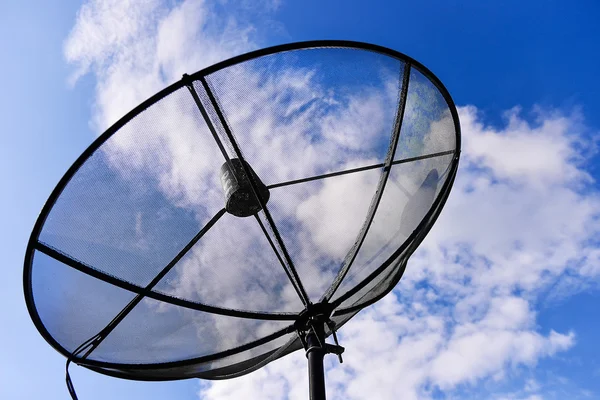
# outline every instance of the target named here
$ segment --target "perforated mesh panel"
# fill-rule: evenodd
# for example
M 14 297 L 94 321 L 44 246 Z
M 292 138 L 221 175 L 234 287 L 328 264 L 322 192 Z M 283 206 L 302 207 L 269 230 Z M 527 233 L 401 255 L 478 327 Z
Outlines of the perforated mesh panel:
M 381 174 L 381 168 L 369 170 L 273 189 L 269 206 L 276 224 L 281 229 L 281 233 L 300 276 L 312 301 L 317 302 L 325 293 L 338 273 L 349 250 L 356 240 L 365 220 Z
M 327 302 L 336 307 L 331 318 L 340 327 L 362 308 L 390 291 L 446 200 L 458 161 L 459 129 L 456 111 L 445 89 L 426 69 L 404 55 L 368 45 L 327 42 L 306 47 L 301 45 L 253 54 L 189 76 L 147 101 L 106 132 L 83 156 L 63 179 L 42 212 L 31 239 L 25 267 L 26 297 L 34 321 L 46 339 L 67 356 L 90 338 L 98 338 L 84 353 L 75 354 L 78 363 L 107 374 L 136 379 L 226 378 L 244 374 L 301 347 L 294 324 L 313 310 L 311 303 Z
M 407 256 L 404 254 L 391 260 L 390 265 L 361 288 L 343 300 L 338 308 L 341 314 L 339 315 L 346 315 L 346 309 L 354 310 L 355 308 L 368 303 L 374 299 L 389 291 L 390 287 L 394 285 L 396 279 L 401 272 L 404 266 L 402 262 Z M 374 274 L 376 271 L 372 271 Z
M 218 172 L 223 159 L 189 92 L 183 88 L 156 103 L 131 120 L 89 157 L 69 181 L 51 209 L 39 237 L 41 241 L 99 270 L 140 286 L 145 286 L 223 206 L 223 196 Z
M 143 299 L 128 315 L 106 338 L 91 355 L 89 359 L 118 363 L 138 364 L 151 363 L 164 363 L 201 357 L 218 353 L 250 343 L 281 330 L 291 325 L 289 321 L 266 321 L 225 316 L 187 309 L 150 299 Z
M 151 380 L 166 380 L 192 378 L 197 377 L 207 379 L 223 379 L 237 376 L 254 371 L 275 356 L 278 358 L 301 348 L 301 344 L 296 333 L 289 333 L 247 350 L 231 355 L 224 355 L 210 361 L 196 361 L 192 364 L 182 366 L 167 364 L 150 369 L 130 366 L 125 370 L 121 369 L 107 368 L 102 372 L 122 377 Z
M 54 340 L 71 353 L 82 343 L 99 332 L 134 298 L 134 294 L 89 276 L 56 260 L 36 250 L 33 260 L 31 275 L 33 298 L 38 315 L 42 323 Z
M 353 264 L 337 292 L 340 296 L 363 280 L 389 258 L 399 248 L 403 245 L 429 211 L 436 197 L 448 176 L 448 168 L 454 155 L 446 155 L 392 166 L 389 177 L 371 226 Z
M 433 82 L 413 67 L 410 77 L 410 83 L 408 89 L 405 114 L 402 123 L 402 128 L 398 146 L 393 159 L 397 160 L 452 150 L 456 149 L 456 135 L 453 118 L 450 107 L 440 91 Z
M 388 149 L 399 97 L 402 71 L 404 63 L 389 56 L 368 51 L 344 48 L 316 48 L 264 56 L 211 74 L 207 78 L 246 158 L 266 184 L 270 184 L 313 176 L 346 168 L 350 165 L 357 167 L 383 162 Z
M 173 296 L 196 302 L 233 309 L 272 312 L 301 312 L 303 306 L 260 227 L 254 218 L 239 218 L 226 213 L 158 284 L 154 290 Z M 241 297 L 238 293 L 244 293 L 246 297 Z

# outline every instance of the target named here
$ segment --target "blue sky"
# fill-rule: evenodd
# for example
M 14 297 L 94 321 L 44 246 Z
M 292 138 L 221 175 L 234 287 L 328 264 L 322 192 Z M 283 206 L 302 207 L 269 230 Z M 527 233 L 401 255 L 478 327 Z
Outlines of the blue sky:
M 185 72 L 192 72 L 227 57 L 259 47 L 310 39 L 349 39 L 379 44 L 402 52 L 422 62 L 443 81 L 461 110 L 465 147 L 457 186 L 438 225 L 414 259 L 397 291 L 341 330 L 348 350 L 344 366 L 329 361 L 330 398 L 394 398 L 397 389 L 414 398 L 454 398 L 527 399 L 600 398 L 600 348 L 595 344 L 600 325 L 594 318 L 599 298 L 598 201 L 600 162 L 596 152 L 600 83 L 594 76 L 600 65 L 596 51 L 600 30 L 595 20 L 600 8 L 595 1 L 565 2 L 554 1 L 460 2 L 298 2 L 148 2 L 151 6 L 116 7 L 111 1 L 91 1 L 77 19 L 80 2 L 3 2 L 0 6 L 0 49 L 4 55 L 0 75 L 5 78 L 0 93 L 0 118 L 3 122 L 0 163 L 5 190 L 0 200 L 4 230 L 0 231 L 6 274 L 0 285 L 4 305 L 2 309 L 0 398 L 65 399 L 64 359 L 46 344 L 31 323 L 23 302 L 21 275 L 26 241 L 41 207 L 60 177 L 97 134 L 131 107 Z M 240 394 L 266 398 L 305 398 L 303 355 L 276 363 L 241 379 L 213 384 L 195 382 L 149 383 L 116 380 L 73 367 L 73 377 L 81 399 L 129 398 L 239 398 Z M 136 39 L 156 37 L 167 19 L 173 32 L 165 48 L 142 53 L 132 48 Z M 162 62 L 161 87 L 136 87 L 136 72 L 145 77 L 152 62 Z M 362 358 L 365 337 L 372 343 L 384 343 L 378 363 Z M 115 87 L 131 97 L 115 103 L 105 99 Z M 122 11 L 127 18 L 100 11 L 103 5 Z M 372 372 L 385 367 L 391 371 L 385 380 Z M 89 26 L 98 27 L 105 35 L 90 36 Z M 118 54 L 130 55 L 131 65 L 119 61 Z M 189 11 L 174 18 L 183 6 Z

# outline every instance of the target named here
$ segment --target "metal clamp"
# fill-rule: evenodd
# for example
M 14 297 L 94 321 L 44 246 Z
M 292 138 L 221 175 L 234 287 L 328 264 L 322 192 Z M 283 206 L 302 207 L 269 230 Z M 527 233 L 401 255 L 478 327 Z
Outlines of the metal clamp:
M 340 363 L 343 363 L 342 354 L 346 349 L 339 345 L 338 339 L 336 333 L 336 323 L 330 319 L 332 309 L 330 305 L 326 303 L 319 303 L 310 306 L 302 313 L 296 322 L 296 331 L 301 341 L 306 352 L 307 357 L 310 352 L 315 351 L 321 351 L 325 354 L 334 354 L 338 356 Z M 325 326 L 328 327 L 333 336 L 335 344 L 325 343 Z M 314 340 L 308 340 L 309 335 Z

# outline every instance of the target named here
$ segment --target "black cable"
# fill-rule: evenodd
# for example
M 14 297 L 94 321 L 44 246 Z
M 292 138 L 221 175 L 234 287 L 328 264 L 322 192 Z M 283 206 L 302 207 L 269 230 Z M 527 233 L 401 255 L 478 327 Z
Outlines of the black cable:
M 73 351 L 71 355 L 67 359 L 65 367 L 66 377 L 65 376 L 66 385 L 72 400 L 78 400 L 78 399 L 69 371 L 69 367 L 74 358 L 85 350 L 93 345 L 97 341 L 101 338 L 101 334 L 97 334 L 85 341 Z

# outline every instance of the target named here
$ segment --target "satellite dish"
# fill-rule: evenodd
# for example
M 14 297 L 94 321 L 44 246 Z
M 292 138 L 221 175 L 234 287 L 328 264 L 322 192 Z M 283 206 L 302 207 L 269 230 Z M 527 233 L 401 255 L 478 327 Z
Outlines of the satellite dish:
M 303 347 L 308 356 L 311 398 L 324 399 L 323 355 L 329 353 L 341 354 L 344 348 L 324 341 L 360 310 L 387 294 L 401 278 L 408 259 L 427 234 L 449 195 L 459 161 L 460 129 L 456 108 L 444 85 L 422 64 L 396 51 L 370 44 L 342 41 L 314 41 L 277 46 L 235 57 L 183 78 L 140 104 L 101 135 L 79 158 L 59 182 L 37 220 L 28 245 L 24 269 L 24 290 L 29 313 L 41 335 L 69 361 L 114 377 L 143 380 L 220 379 L 241 376 Z

